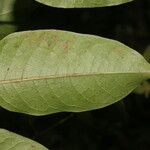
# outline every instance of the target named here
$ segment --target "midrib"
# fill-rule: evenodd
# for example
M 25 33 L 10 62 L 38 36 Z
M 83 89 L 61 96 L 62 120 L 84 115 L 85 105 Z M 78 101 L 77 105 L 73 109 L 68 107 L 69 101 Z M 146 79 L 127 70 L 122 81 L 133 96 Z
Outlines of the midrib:
M 0 84 L 4 84 L 15 83 L 24 82 L 31 81 L 42 80 L 57 79 L 61 78 L 76 77 L 92 76 L 103 75 L 112 75 L 127 74 L 139 74 L 143 75 L 141 74 L 145 75 L 145 79 L 146 77 L 149 78 L 150 78 L 150 72 L 109 72 L 105 73 L 77 73 L 60 75 L 56 75 L 42 76 L 35 76 L 31 77 L 19 78 L 14 79 L 0 80 Z

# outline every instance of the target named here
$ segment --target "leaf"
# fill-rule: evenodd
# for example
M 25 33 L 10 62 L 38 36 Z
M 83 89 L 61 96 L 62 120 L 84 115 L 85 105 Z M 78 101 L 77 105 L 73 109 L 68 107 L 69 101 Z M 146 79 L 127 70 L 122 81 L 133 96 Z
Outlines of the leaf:
M 35 0 L 46 5 L 52 6 L 55 7 L 70 8 L 81 8 L 96 7 L 101 7 L 108 6 L 117 5 L 133 1 L 134 0 Z
M 150 44 L 145 50 L 143 55 L 145 59 L 149 62 L 150 62 Z
M 53 30 L 40 30 L 36 31 L 31 31 L 16 33 L 10 35 L 0 41 L 0 104 L 2 107 L 11 111 L 19 112 L 34 115 L 44 115 L 59 112 L 78 112 L 96 109 L 104 107 L 114 103 L 120 100 L 126 96 L 132 91 L 144 80 L 150 78 L 150 66 L 140 54 L 128 47 L 116 41 L 103 38 L 97 36 L 80 34 L 65 31 Z
M 48 149 L 40 144 L 36 143 L 36 142 L 31 140 L 24 137 L 8 131 L 3 129 L 0 129 L 0 150 L 7 150 L 11 149 L 12 150 L 48 150 Z
M 14 5 L 16 0 L 1 0 L 0 4 L 1 2 L 0 7 L 0 21 L 9 21 L 13 19 L 13 13 Z
M 16 31 L 17 30 L 17 26 L 14 24 L 9 24 L 5 23 L 7 24 L 0 24 L 0 40 L 9 34 L 10 34 Z
M 145 80 L 142 84 L 135 89 L 134 93 L 138 94 L 143 95 L 147 98 L 149 98 L 150 94 L 150 82 L 146 81 Z
M 17 30 L 17 28 L 15 24 L 8 23 L 6 22 L 13 21 L 14 19 L 14 9 L 15 1 L 17 0 L 0 0 L 0 40 L 6 36 L 7 35 Z M 6 23 L 4 23 L 5 21 Z
M 17 24 L 21 25 L 21 24 L 25 25 L 24 24 L 30 15 L 29 14 L 34 10 L 35 6 L 32 0 L 0 0 L 0 40 L 9 34 L 14 32 L 17 31 L 18 26 L 17 25 Z M 26 11 L 27 10 L 29 11 Z
M 134 93 L 143 95 L 147 98 L 149 98 L 150 94 L 150 81 L 144 81 L 143 83 L 134 90 Z M 150 46 L 148 46 L 144 51 L 143 55 L 145 59 L 149 62 L 150 62 Z
M 22 20 L 25 19 L 24 17 L 28 16 L 34 8 L 35 6 L 32 0 L 0 0 L 0 21 L 3 22 L 13 22 L 17 20 L 22 19 Z M 27 10 L 29 11 L 26 11 Z

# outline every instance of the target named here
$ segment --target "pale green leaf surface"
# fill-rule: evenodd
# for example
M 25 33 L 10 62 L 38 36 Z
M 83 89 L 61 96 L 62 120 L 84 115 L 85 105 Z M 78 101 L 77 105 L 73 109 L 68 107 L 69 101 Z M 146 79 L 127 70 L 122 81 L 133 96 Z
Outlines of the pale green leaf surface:
M 0 129 L 0 150 L 48 150 L 47 148 L 38 143 L 34 141 L 24 137 L 8 131 L 4 129 Z
M 0 41 L 0 105 L 8 110 L 35 115 L 44 115 L 59 112 L 78 112 L 96 109 L 104 107 L 116 102 L 122 99 L 138 86 L 142 81 L 150 77 L 150 66 L 140 54 L 128 47 L 116 41 L 103 38 L 96 36 L 80 34 L 65 31 L 53 30 L 39 30 L 37 31 L 31 31 L 16 33 L 10 35 Z
M 35 0 L 46 5 L 47 5 L 55 7 L 70 8 L 82 8 L 95 7 L 99 7 L 110 6 L 117 5 L 133 1 L 134 0 Z

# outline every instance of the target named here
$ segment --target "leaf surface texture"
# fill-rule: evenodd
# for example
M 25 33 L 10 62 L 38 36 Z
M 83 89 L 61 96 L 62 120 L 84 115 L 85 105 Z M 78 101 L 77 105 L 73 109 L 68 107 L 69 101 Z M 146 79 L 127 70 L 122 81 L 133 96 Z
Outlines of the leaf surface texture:
M 35 0 L 46 5 L 47 5 L 55 7 L 70 8 L 82 8 L 95 7 L 99 7 L 110 6 L 117 5 L 133 1 L 134 0 Z
M 8 131 L 3 129 L 0 129 L 0 150 L 48 150 L 48 149 L 40 144 L 36 143 L 36 142 L 24 137 Z
M 138 86 L 142 81 L 150 77 L 150 65 L 140 54 L 128 47 L 116 41 L 95 36 L 64 31 L 56 30 L 39 30 L 37 31 L 31 31 L 16 33 L 10 35 L 0 41 L 0 105 L 8 110 L 35 115 L 44 115 L 59 112 L 78 112 L 96 109 L 104 107 L 116 102 L 122 99 Z

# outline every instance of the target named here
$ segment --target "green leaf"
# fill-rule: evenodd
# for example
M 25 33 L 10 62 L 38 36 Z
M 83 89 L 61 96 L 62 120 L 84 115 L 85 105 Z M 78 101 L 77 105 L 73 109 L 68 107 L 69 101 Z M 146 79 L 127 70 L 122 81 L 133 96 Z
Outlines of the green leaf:
M 135 89 L 134 93 L 139 94 L 145 95 L 146 98 L 149 98 L 150 94 L 150 81 L 144 81 L 142 84 Z M 150 46 L 148 46 L 144 51 L 143 56 L 149 63 L 150 61 Z
M 133 1 L 134 0 L 35 0 L 46 5 L 47 5 L 55 7 L 70 8 L 82 8 L 95 7 L 99 7 L 110 6 L 117 5 Z
M 143 95 L 147 98 L 149 98 L 150 94 L 150 82 L 146 81 L 145 80 L 142 84 L 135 89 L 134 93 L 138 94 Z
M 0 21 L 8 21 L 13 20 L 13 13 L 14 5 L 16 0 L 1 0 L 0 5 Z
M 2 22 L 13 21 L 14 19 L 14 9 L 15 1 L 17 0 L 0 0 L 0 23 L 1 21 L 0 26 L 0 40 L 9 34 L 17 30 L 17 28 L 15 24 L 8 23 L 4 23 Z
M 0 40 L 9 34 L 10 34 L 16 31 L 17 30 L 17 26 L 14 24 L 9 24 L 5 23 L 7 24 L 0 24 Z
M 149 62 L 150 62 L 150 44 L 145 50 L 143 55 L 145 59 Z
M 10 23 L 11 22 L 9 21 L 13 21 L 14 19 L 14 9 L 15 1 L 17 0 L 0 0 L 0 40 L 9 34 L 12 33 L 17 30 L 17 28 L 15 24 Z M 4 23 L 2 22 L 6 22 L 7 23 Z M 7 22 L 8 22 L 9 22 L 8 24 Z
M 0 129 L 0 150 L 10 150 L 8 149 L 15 150 L 48 150 L 48 149 L 40 144 L 39 144 L 36 142 L 24 137 L 8 131 L 4 129 Z
M 15 0 L 0 0 L 0 21 L 3 22 L 13 22 L 20 19 L 21 20 L 22 18 L 22 20 L 26 19 L 24 17 L 28 16 L 31 13 L 35 6 L 32 0 L 19 0 L 21 1 Z M 29 11 L 26 11 L 27 10 Z
M 0 104 L 2 107 L 12 111 L 36 115 L 44 115 L 59 112 L 78 112 L 96 109 L 104 107 L 114 103 L 120 100 L 126 96 L 132 91 L 144 80 L 150 78 L 150 65 L 140 54 L 128 47 L 116 41 L 103 38 L 97 36 L 80 34 L 71 32 L 55 30 L 39 30 L 37 31 L 31 31 L 16 33 L 10 35 L 0 41 Z

